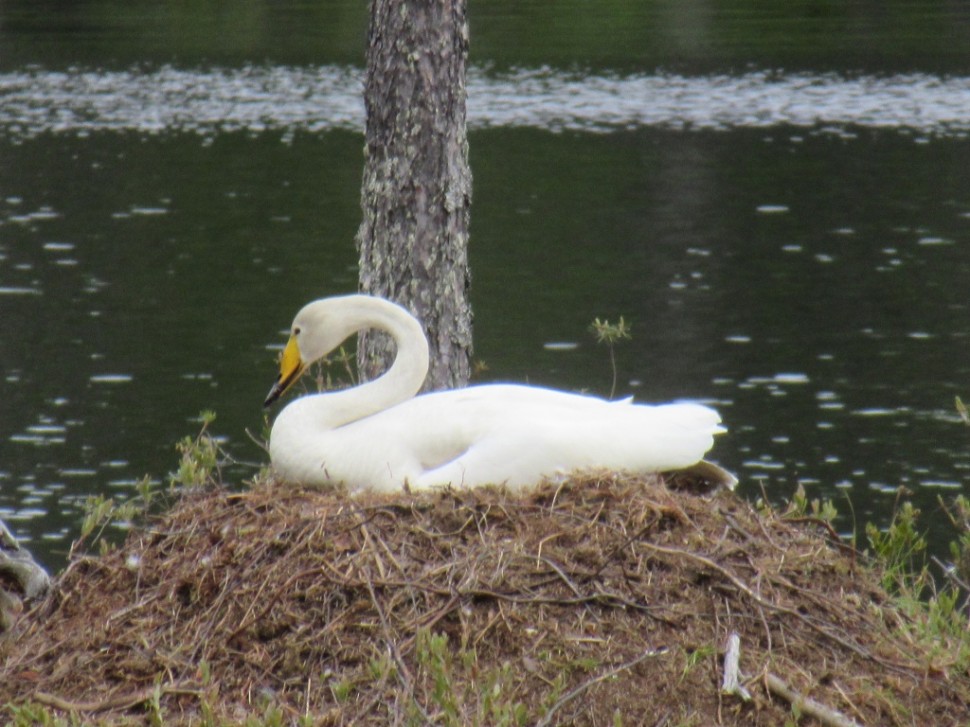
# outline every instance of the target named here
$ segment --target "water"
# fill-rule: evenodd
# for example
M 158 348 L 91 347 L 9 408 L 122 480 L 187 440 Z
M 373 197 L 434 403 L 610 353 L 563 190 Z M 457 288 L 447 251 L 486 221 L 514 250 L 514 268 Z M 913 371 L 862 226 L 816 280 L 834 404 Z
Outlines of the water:
M 482 380 L 517 380 L 607 394 L 612 380 L 608 352 L 587 331 L 594 317 L 631 320 L 634 339 L 616 348 L 620 393 L 648 400 L 696 398 L 719 407 L 731 431 L 716 444 L 715 459 L 742 476 L 742 494 L 785 500 L 800 483 L 811 497 L 833 497 L 846 515 L 839 528 L 888 520 L 902 484 L 939 525 L 937 498 L 968 490 L 970 435 L 953 410 L 953 395 L 969 395 L 967 282 L 970 269 L 970 51 L 913 52 L 841 69 L 808 55 L 814 24 L 778 54 L 793 71 L 751 68 L 745 13 L 737 7 L 707 51 L 686 51 L 689 24 L 679 27 L 681 48 L 648 51 L 680 60 L 660 65 L 632 51 L 636 37 L 617 36 L 621 51 L 562 27 L 543 48 L 497 46 L 498 30 L 543 10 L 506 10 L 479 18 L 480 45 L 496 62 L 475 64 L 469 78 L 469 117 L 475 190 L 471 251 L 477 356 L 488 365 Z M 106 53 L 90 27 L 55 43 L 35 29 L 45 23 L 22 4 L 23 20 L 6 33 L 0 87 L 0 516 L 54 564 L 77 532 L 83 500 L 92 493 L 127 495 L 144 476 L 161 483 L 176 465 L 175 441 L 197 430 L 200 410 L 216 410 L 215 432 L 239 462 L 265 463 L 265 454 L 248 438 L 267 427 L 260 403 L 275 373 L 274 358 L 293 313 L 312 297 L 354 290 L 361 159 L 360 71 L 348 59 L 361 19 L 348 17 L 336 52 L 316 54 L 301 40 L 290 57 L 264 62 L 223 38 L 210 47 L 205 59 L 177 62 L 143 36 L 123 14 Z M 571 38 L 590 65 L 580 70 L 563 61 Z M 929 12 L 910 25 L 929 39 L 938 17 Z M 292 19 L 314 11 L 304 3 L 283 4 Z M 872 31 L 870 47 L 891 48 L 884 29 Z M 227 473 L 237 483 L 254 470 L 241 463 Z M 949 533 L 935 527 L 937 549 Z M 647 15 L 671 8 L 645 4 Z
M 967 100 L 970 95 L 970 78 L 913 73 L 887 76 L 760 72 L 737 75 L 687 76 L 667 73 L 598 76 L 540 68 L 494 74 L 473 66 L 468 77 L 469 129 L 530 127 L 554 131 L 609 132 L 646 127 L 692 130 L 723 130 L 791 125 L 836 134 L 852 134 L 846 127 L 908 129 L 924 135 L 965 136 L 970 127 Z M 207 136 L 232 132 L 320 133 L 336 130 L 363 131 L 362 70 L 352 67 L 263 67 L 248 65 L 241 68 L 183 69 L 167 66 L 152 70 L 110 71 L 76 68 L 56 72 L 37 68 L 0 74 L 0 93 L 5 101 L 0 112 L 0 130 L 19 139 L 49 133 L 85 134 L 100 131 L 146 134 L 181 132 Z

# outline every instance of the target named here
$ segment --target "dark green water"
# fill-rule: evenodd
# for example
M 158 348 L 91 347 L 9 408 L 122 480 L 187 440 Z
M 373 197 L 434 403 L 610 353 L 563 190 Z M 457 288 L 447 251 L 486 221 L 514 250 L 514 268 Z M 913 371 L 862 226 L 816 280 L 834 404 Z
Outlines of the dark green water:
M 968 491 L 970 434 L 953 411 L 954 394 L 970 397 L 970 149 L 965 122 L 970 118 L 968 14 L 953 3 L 799 3 L 782 12 L 767 3 L 616 3 L 615 14 L 592 22 L 583 3 L 473 5 L 472 20 L 476 81 L 471 86 L 474 195 L 471 251 L 477 356 L 489 365 L 483 380 L 515 380 L 609 393 L 609 357 L 586 330 L 594 317 L 632 320 L 634 340 L 617 349 L 621 393 L 648 400 L 695 398 L 716 404 L 730 428 L 713 457 L 741 476 L 743 494 L 784 500 L 801 483 L 812 497 L 850 498 L 857 519 L 888 523 L 899 484 L 909 487 L 931 526 L 941 522 L 935 498 Z M 356 4 L 243 3 L 223 8 L 160 3 L 14 3 L 0 9 L 0 515 L 54 563 L 77 532 L 83 499 L 92 493 L 128 493 L 145 474 L 161 482 L 176 465 L 175 440 L 194 431 L 202 408 L 218 412 L 214 430 L 237 460 L 260 463 L 266 458 L 244 433 L 265 427 L 261 401 L 274 375 L 274 356 L 294 311 L 314 297 L 354 290 L 362 136 L 355 130 L 353 82 L 320 91 L 361 59 L 366 18 Z M 545 64 L 569 73 L 542 72 L 534 84 L 512 68 L 536 69 Z M 310 83 L 315 93 L 277 96 L 278 89 Z M 270 97 L 249 116 L 256 87 Z M 255 83 L 240 90 L 234 68 Z M 240 481 L 250 470 L 237 465 L 230 475 Z
M 473 62 L 502 68 L 548 66 L 628 72 L 659 68 L 690 72 L 741 71 L 750 67 L 821 71 L 930 72 L 967 71 L 970 40 L 970 12 L 964 3 L 953 0 L 795 0 L 783 4 L 767 0 L 601 0 L 593 10 L 586 0 L 562 0 L 552 3 L 494 0 L 469 3 Z M 1 10 L 3 49 L 0 68 L 18 68 L 33 62 L 56 68 L 80 64 L 119 69 L 146 62 L 198 65 L 362 63 L 366 36 L 367 2 L 343 0 L 239 0 L 229 3 L 195 3 L 105 0 L 8 0 Z

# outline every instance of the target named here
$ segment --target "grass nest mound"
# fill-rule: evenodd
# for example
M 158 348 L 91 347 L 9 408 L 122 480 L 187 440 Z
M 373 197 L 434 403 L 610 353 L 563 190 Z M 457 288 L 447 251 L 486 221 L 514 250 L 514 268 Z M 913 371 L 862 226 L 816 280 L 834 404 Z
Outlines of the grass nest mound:
M 970 721 L 968 674 L 947 672 L 937 655 L 913 642 L 906 615 L 895 608 L 873 573 L 815 524 L 794 523 L 773 512 L 758 512 L 730 492 L 706 493 L 688 483 L 653 477 L 581 477 L 518 494 L 495 488 L 358 496 L 261 482 L 242 493 L 219 488 L 185 492 L 171 509 L 131 533 L 125 545 L 100 557 L 78 556 L 58 579 L 53 594 L 25 615 L 0 644 L 0 714 L 11 716 L 35 708 L 73 713 L 87 721 L 230 724 L 246 721 L 345 725 L 376 724 L 779 725 L 793 718 L 801 724 L 944 725 Z M 725 646 L 739 642 L 739 688 L 724 691 Z

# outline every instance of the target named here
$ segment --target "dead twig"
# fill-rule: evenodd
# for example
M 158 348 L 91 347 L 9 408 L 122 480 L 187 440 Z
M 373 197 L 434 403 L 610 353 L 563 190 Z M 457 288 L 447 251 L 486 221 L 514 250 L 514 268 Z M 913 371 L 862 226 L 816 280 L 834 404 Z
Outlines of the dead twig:
M 157 695 L 169 695 L 173 694 L 192 695 L 202 695 L 202 690 L 197 687 L 192 687 L 181 684 L 167 685 L 149 687 L 130 694 L 122 695 L 99 701 L 75 701 L 62 698 L 56 695 L 43 692 L 35 692 L 33 696 L 34 701 L 69 713 L 91 713 L 118 710 L 127 710 L 148 702 Z
M 728 694 L 738 696 L 744 701 L 749 701 L 751 697 L 750 693 L 740 684 L 739 677 L 740 643 L 740 636 L 733 631 L 728 637 L 724 660 L 722 685 L 721 690 L 722 694 Z
M 829 727 L 862 727 L 859 723 L 834 709 L 830 708 L 811 698 L 796 691 L 780 678 L 770 672 L 765 672 L 765 683 L 768 691 L 786 700 L 802 714 L 813 717 Z

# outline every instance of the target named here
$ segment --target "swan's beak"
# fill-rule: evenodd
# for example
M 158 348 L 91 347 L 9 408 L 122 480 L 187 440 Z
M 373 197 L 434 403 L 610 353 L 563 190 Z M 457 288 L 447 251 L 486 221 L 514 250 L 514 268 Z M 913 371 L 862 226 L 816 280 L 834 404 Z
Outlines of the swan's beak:
M 295 337 L 291 336 L 282 354 L 280 361 L 280 373 L 276 381 L 270 390 L 264 402 L 264 407 L 268 407 L 287 391 L 306 369 L 306 365 L 303 360 Z

